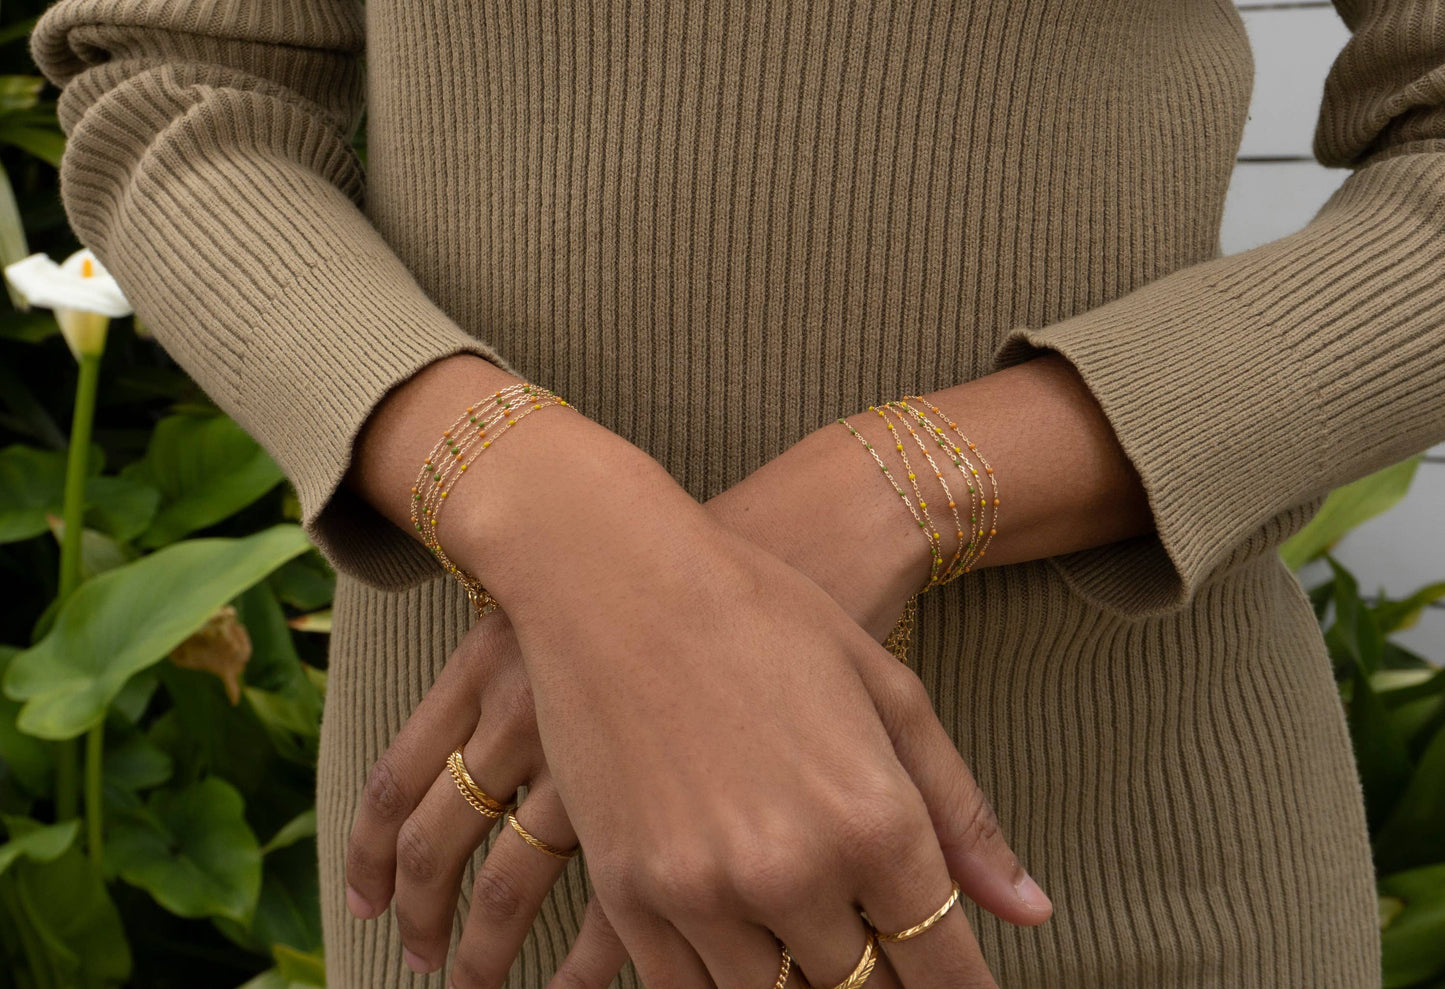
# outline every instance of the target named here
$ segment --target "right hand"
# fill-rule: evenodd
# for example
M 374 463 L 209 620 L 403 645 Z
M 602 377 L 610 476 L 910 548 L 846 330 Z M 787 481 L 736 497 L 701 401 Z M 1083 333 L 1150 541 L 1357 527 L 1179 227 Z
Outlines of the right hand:
M 497 499 L 502 467 L 474 492 L 488 514 L 465 527 L 486 537 L 451 554 L 497 593 L 516 631 L 536 704 L 538 730 L 557 797 L 551 822 L 540 807 L 527 825 L 542 836 L 567 817 L 584 847 L 598 899 L 649 986 L 768 986 L 778 973 L 776 936 L 789 945 L 803 975 L 815 986 L 833 986 L 853 971 L 866 939 L 861 909 L 884 931 L 908 927 L 945 900 L 953 883 L 943 848 L 972 838 L 995 868 L 970 882 L 972 898 L 1008 919 L 1035 924 L 1048 914 L 1019 897 L 1017 859 L 998 835 L 987 804 L 934 715 L 920 682 L 885 651 L 817 585 L 767 552 L 725 529 L 672 482 L 660 465 L 595 427 L 573 435 L 552 429 L 540 445 L 551 453 L 544 483 L 526 483 L 527 468 L 504 477 L 526 497 Z M 954 910 L 923 939 L 886 947 L 899 982 L 907 988 L 994 985 L 961 911 Z

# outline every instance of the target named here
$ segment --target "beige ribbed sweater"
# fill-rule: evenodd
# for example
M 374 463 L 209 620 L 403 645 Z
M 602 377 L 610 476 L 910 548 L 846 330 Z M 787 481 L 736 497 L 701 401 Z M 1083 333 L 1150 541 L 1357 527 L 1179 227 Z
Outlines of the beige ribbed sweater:
M 1077 365 L 1144 479 L 1158 533 L 1062 558 L 988 569 L 924 597 L 915 649 L 918 669 L 1023 859 L 1053 897 L 1057 914 L 1037 930 L 1009 927 L 966 907 L 1002 987 L 1366 987 L 1378 984 L 1378 937 L 1361 797 L 1320 634 L 1304 595 L 1273 549 L 1316 511 L 1324 492 L 1445 439 L 1445 10 L 1440 0 L 1336 0 L 1354 34 L 1326 83 L 1315 147 L 1322 162 L 1355 170 L 1303 231 L 1240 255 L 1217 257 L 1217 228 L 1253 82 L 1249 46 L 1230 0 L 582 0 L 167 0 L 59 0 L 37 23 L 31 51 L 61 93 L 63 203 L 80 237 L 108 266 L 163 346 L 283 467 L 299 491 L 306 528 L 340 571 L 318 793 L 328 970 L 334 987 L 443 985 L 405 970 L 390 919 L 362 924 L 344 911 L 340 883 L 344 838 L 364 775 L 469 623 L 465 601 L 423 548 L 339 485 L 356 430 L 386 390 L 438 356 L 466 350 L 506 363 L 655 455 L 699 499 L 725 488 L 820 424 L 881 398 L 958 383 L 1052 347 Z M 533 931 L 510 985 L 541 987 L 578 922 L 586 881 L 575 862 Z M 366 103 L 369 147 L 366 176 L 348 141 Z

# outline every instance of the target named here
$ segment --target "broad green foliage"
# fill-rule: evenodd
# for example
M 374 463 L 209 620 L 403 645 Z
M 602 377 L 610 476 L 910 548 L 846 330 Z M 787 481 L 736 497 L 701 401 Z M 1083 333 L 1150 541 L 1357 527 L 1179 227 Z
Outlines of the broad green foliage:
M 159 490 L 164 503 L 148 528 L 138 539 L 139 546 L 150 548 L 164 546 L 195 531 L 214 524 L 245 508 L 285 479 L 280 470 L 260 446 L 233 421 L 222 416 L 175 415 L 158 422 L 144 459 L 130 464 L 120 473 L 124 479 Z
M 4 679 L 4 693 L 25 703 L 19 718 L 20 729 L 39 738 L 60 739 L 75 737 L 100 722 L 109 703 L 131 675 L 159 661 L 202 624 L 219 607 L 309 546 L 299 526 L 277 525 L 242 539 L 197 539 L 176 544 L 88 580 L 62 608 L 49 634 L 38 644 L 14 657 Z
M 244 801 L 233 786 L 214 776 L 175 791 L 157 790 L 147 801 L 144 808 L 118 816 L 109 839 L 108 863 L 123 879 L 149 892 L 165 909 L 184 917 L 224 917 L 247 925 L 255 908 L 261 885 L 261 851 L 243 815 Z

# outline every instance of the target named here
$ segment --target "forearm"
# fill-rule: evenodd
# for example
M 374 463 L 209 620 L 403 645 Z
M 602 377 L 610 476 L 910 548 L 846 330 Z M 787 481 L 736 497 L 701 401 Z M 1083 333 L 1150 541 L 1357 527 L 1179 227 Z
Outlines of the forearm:
M 924 395 L 964 431 L 995 468 L 1000 488 L 1000 526 L 976 568 L 1036 559 L 1109 543 L 1147 532 L 1153 523 L 1144 489 L 1098 405 L 1067 361 L 1051 354 L 984 377 Z M 926 583 L 931 559 L 926 538 L 865 449 L 838 423 L 827 423 L 710 504 L 731 527 L 775 552 L 820 584 L 861 623 L 877 634 L 890 628 L 899 604 Z M 879 416 L 864 410 L 847 419 L 882 452 L 892 451 L 892 438 Z M 925 495 L 932 497 L 936 480 L 919 476 Z M 945 563 L 952 555 L 948 531 L 943 542 Z M 900 474 L 899 480 L 911 500 L 915 495 Z M 907 449 L 916 465 L 922 456 L 911 446 Z

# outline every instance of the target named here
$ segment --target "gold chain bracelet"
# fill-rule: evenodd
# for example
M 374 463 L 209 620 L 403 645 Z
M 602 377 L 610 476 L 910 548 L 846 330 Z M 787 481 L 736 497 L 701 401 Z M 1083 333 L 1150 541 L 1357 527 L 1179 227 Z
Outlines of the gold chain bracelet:
M 444 567 L 464 588 L 478 617 L 484 615 L 496 607 L 497 602 L 478 579 L 454 563 L 445 552 L 437 533 L 438 517 L 455 484 L 464 476 L 469 466 L 503 434 L 523 418 L 549 405 L 569 406 L 567 402 L 549 390 L 526 381 L 500 390 L 468 406 L 442 435 L 426 458 L 412 487 L 411 519 L 423 542 Z

